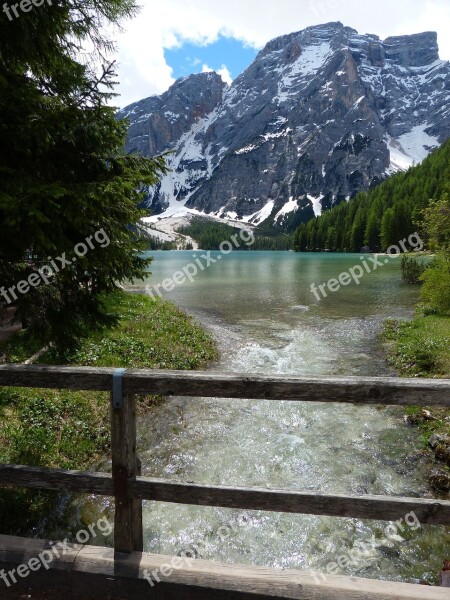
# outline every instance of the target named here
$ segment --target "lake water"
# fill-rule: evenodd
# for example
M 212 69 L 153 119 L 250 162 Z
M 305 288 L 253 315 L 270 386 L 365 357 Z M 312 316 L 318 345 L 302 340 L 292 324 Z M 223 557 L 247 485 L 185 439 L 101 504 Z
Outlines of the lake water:
M 191 482 L 338 493 L 425 496 L 428 491 L 418 432 L 404 423 L 402 409 L 326 404 L 235 400 L 169 398 L 139 421 L 138 451 L 143 463 L 143 475 Z M 311 254 L 239 251 L 222 257 L 190 281 L 163 296 L 195 316 L 216 335 L 222 358 L 211 368 L 230 372 L 322 376 L 394 374 L 387 367 L 378 337 L 384 319 L 409 317 L 417 300 L 417 290 L 401 282 L 399 260 L 392 258 L 362 279 L 360 285 L 350 284 L 318 302 L 310 290 L 311 283 L 321 284 L 361 263 L 359 255 Z M 166 554 L 193 553 L 200 558 L 276 567 L 325 571 L 329 563 L 353 550 L 360 541 L 373 546 L 371 552 L 354 552 L 355 560 L 339 569 L 340 574 L 407 581 L 432 580 L 440 569 L 450 540 L 443 527 L 418 526 L 412 517 L 394 539 L 382 532 L 388 523 L 253 511 L 245 513 L 227 509 L 186 506 L 182 504 L 144 502 L 145 551 Z M 154 286 L 201 257 L 202 251 L 190 252 L 155 252 L 148 284 Z M 144 285 L 129 286 L 132 291 L 143 291 Z
M 416 290 L 401 282 L 398 259 L 393 259 L 364 277 L 359 285 L 352 284 L 318 301 L 309 288 L 312 283 L 319 285 L 361 263 L 357 254 L 297 254 L 289 252 L 241 252 L 226 255 L 203 271 L 199 271 L 193 283 L 188 281 L 164 296 L 212 327 L 221 342 L 222 359 L 218 368 L 232 371 L 290 373 L 301 375 L 375 375 L 387 372 L 384 358 L 377 340 L 380 323 L 385 319 L 409 316 L 417 298 Z M 177 271 L 199 259 L 203 253 L 198 252 L 159 252 L 153 254 L 152 277 L 146 282 L 153 288 Z M 210 256 L 216 260 L 221 254 L 213 251 Z

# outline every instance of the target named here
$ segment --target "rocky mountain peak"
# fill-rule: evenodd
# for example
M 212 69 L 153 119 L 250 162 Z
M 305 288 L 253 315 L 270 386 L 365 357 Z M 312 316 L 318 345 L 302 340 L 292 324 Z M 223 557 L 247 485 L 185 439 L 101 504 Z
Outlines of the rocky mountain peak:
M 345 26 L 340 22 L 331 22 L 326 24 L 309 27 L 303 30 L 276 38 L 268 42 L 264 48 L 259 54 L 256 60 L 262 59 L 269 54 L 284 51 L 283 56 L 289 55 L 289 49 L 293 46 L 299 48 L 302 46 L 319 45 L 323 42 L 330 42 L 335 41 L 336 47 L 347 36 L 357 32 L 353 29 Z
M 210 72 L 191 75 L 178 79 L 162 96 L 153 96 L 135 103 L 118 112 L 118 118 L 128 118 L 131 123 L 128 134 L 127 151 L 132 152 L 138 152 L 150 156 L 158 154 L 174 148 L 182 136 L 189 131 L 195 122 L 211 112 L 222 99 L 223 89 L 227 86 L 216 72 Z
M 178 80 L 163 96 L 149 98 L 124 109 L 119 116 L 128 116 L 131 121 L 127 149 L 150 155 L 170 149 L 176 150 L 169 160 L 172 170 L 155 189 L 149 190 L 148 201 L 151 209 L 169 214 L 182 210 L 197 210 L 215 217 L 257 224 L 264 222 L 283 228 L 291 228 L 320 212 L 380 182 L 391 173 L 409 168 L 450 136 L 450 64 L 439 59 L 436 33 L 429 32 L 383 40 L 372 34 L 362 35 L 338 22 L 311 27 L 270 41 L 247 70 L 227 87 L 216 74 L 201 74 Z
M 420 67 L 428 65 L 439 60 L 439 50 L 437 36 L 437 32 L 426 32 L 407 36 L 389 37 L 383 43 L 386 59 L 391 60 L 404 67 Z

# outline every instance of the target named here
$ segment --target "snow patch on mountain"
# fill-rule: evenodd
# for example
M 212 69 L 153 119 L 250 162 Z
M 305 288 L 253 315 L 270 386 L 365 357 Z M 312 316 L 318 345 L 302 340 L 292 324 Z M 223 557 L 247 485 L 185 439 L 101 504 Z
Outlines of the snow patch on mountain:
M 399 141 L 389 136 L 386 137 L 387 143 L 390 154 L 390 164 L 386 171 L 387 175 L 393 174 L 400 171 L 406 171 L 413 165 L 414 161 L 413 157 L 407 154 Z
M 301 54 L 294 64 L 287 67 L 282 67 L 277 71 L 283 75 L 278 84 L 278 94 L 273 101 L 281 105 L 291 99 L 292 95 L 296 93 L 294 84 L 300 79 L 304 79 L 316 74 L 326 61 L 332 54 L 330 43 L 324 41 L 323 43 L 306 47 L 301 49 Z
M 289 200 L 275 216 L 274 221 L 278 221 L 280 217 L 281 217 L 296 210 L 297 210 L 298 206 L 297 200 L 294 200 L 291 196 Z
M 400 144 L 407 154 L 412 157 L 415 163 L 420 163 L 426 158 L 431 150 L 436 148 L 440 145 L 437 137 L 429 135 L 426 131 L 428 124 L 415 126 L 410 132 L 399 137 L 398 140 Z
M 249 153 L 257 149 L 258 147 L 259 146 L 252 144 L 250 144 L 246 146 L 235 151 L 235 155 L 240 155 Z
M 315 197 L 308 195 L 308 198 L 312 204 L 315 216 L 321 216 L 322 212 L 322 208 L 321 201 L 323 200 L 324 196 L 320 195 L 317 197 Z
M 390 137 L 387 138 L 387 142 L 390 153 L 390 165 L 386 173 L 391 174 L 401 171 L 405 171 L 424 160 L 428 155 L 431 150 L 439 147 L 439 142 L 437 138 L 428 134 L 426 131 L 428 124 L 424 124 L 413 127 L 410 132 L 404 134 L 397 139 Z
M 273 210 L 275 202 L 273 200 L 269 200 L 265 206 L 262 209 L 251 215 L 244 216 L 242 219 L 243 222 L 251 224 L 256 226 L 260 224 L 268 218 L 271 214 Z

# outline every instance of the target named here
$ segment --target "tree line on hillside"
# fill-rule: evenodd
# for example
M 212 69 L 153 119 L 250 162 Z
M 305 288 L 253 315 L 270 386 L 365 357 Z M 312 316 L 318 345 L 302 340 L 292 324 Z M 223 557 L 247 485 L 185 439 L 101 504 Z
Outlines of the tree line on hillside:
M 417 230 L 417 224 L 421 219 L 420 215 L 429 204 L 431 199 L 441 199 L 450 189 L 450 139 L 439 149 L 435 151 L 421 164 L 412 168 L 405 173 L 397 173 L 372 190 L 360 193 L 353 199 L 348 202 L 344 202 L 298 228 L 294 234 L 294 249 L 299 252 L 312 251 L 357 252 L 367 245 L 373 252 L 384 251 Z
M 292 235 L 286 235 L 288 234 L 280 235 L 280 234 L 271 236 L 267 235 L 260 235 L 256 229 L 255 236 L 255 242 L 249 249 L 259 251 L 265 250 L 276 251 L 285 251 L 292 250 L 293 240 Z
M 203 250 L 219 250 L 221 243 L 225 241 L 229 241 L 233 235 L 239 234 L 241 230 L 225 223 L 216 222 L 201 218 L 195 218 L 188 225 L 178 228 L 178 233 L 188 236 L 195 240 Z M 238 249 L 247 250 L 277 250 L 284 251 L 292 249 L 292 236 L 286 235 L 264 235 L 259 233 L 257 228 L 253 230 L 255 240 L 251 245 L 241 244 Z
M 239 234 L 239 230 L 224 223 L 209 221 L 202 218 L 193 218 L 189 224 L 178 228 L 177 232 L 183 235 L 188 236 L 195 240 L 203 250 L 218 250 L 221 243 L 230 239 L 232 235 Z
M 163 251 L 172 250 L 176 250 L 178 245 L 174 242 L 167 241 L 163 241 L 155 237 L 148 237 L 147 240 L 148 247 L 147 250 L 150 251 L 156 251 L 165 250 Z

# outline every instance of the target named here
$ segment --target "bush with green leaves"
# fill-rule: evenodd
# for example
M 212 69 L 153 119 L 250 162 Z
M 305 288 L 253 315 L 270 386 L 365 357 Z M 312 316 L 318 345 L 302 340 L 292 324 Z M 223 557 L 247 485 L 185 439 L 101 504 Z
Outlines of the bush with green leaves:
M 407 256 L 403 256 L 401 262 L 401 268 L 402 276 L 403 280 L 410 284 L 421 284 L 421 277 L 427 268 L 427 265 L 423 263 L 423 261 L 413 258 Z
M 431 202 L 427 209 L 423 213 L 423 229 L 428 242 L 436 251 L 436 257 L 431 267 L 424 272 L 421 277 L 423 284 L 421 292 L 422 301 L 438 314 L 450 317 L 450 197 L 447 193 L 440 201 Z
M 445 255 L 438 255 L 434 261 L 432 266 L 423 273 L 421 277 L 422 284 L 421 294 L 422 300 L 432 309 L 438 314 L 446 316 L 450 316 L 450 257 Z

